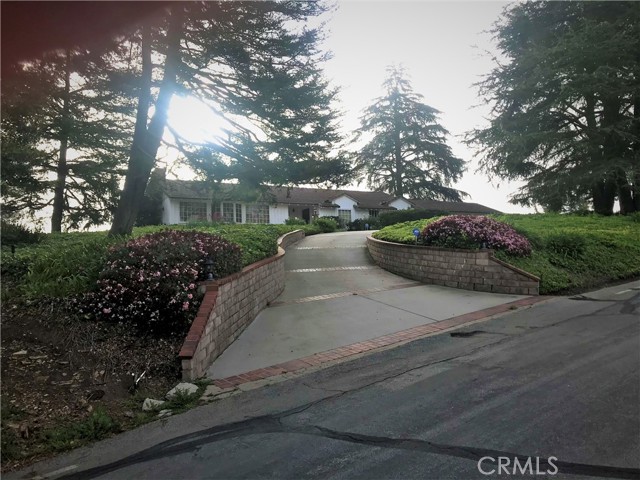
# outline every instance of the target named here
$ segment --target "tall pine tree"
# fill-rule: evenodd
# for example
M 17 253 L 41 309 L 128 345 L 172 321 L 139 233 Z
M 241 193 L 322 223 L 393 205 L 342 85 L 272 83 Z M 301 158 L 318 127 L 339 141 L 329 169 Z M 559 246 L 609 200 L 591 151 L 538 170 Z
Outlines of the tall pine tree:
M 346 162 L 332 153 L 332 148 L 338 139 L 335 110 L 330 106 L 335 94 L 323 77 L 319 66 L 323 56 L 317 48 L 322 30 L 308 27 L 307 20 L 323 13 L 326 8 L 319 2 L 221 2 L 177 3 L 171 6 L 162 25 L 146 24 L 142 30 L 142 87 L 138 98 L 136 128 L 130 153 L 126 181 L 111 230 L 111 234 L 126 234 L 131 232 L 166 127 L 170 102 L 173 95 L 194 95 L 231 124 L 226 136 L 215 143 L 194 146 L 174 133 L 173 145 L 181 149 L 195 167 L 216 173 L 216 180 L 236 179 L 251 185 L 320 182 L 340 179 L 349 170 Z M 155 59 L 161 59 L 161 68 L 156 68 Z
M 615 198 L 619 200 L 622 213 L 640 210 L 640 113 L 640 4 L 633 2 L 543 2 L 518 3 L 508 8 L 494 30 L 495 36 L 502 59 L 479 85 L 481 95 L 494 106 L 489 126 L 471 132 L 468 138 L 470 144 L 480 147 L 481 165 L 486 172 L 501 178 L 525 180 L 526 184 L 513 198 L 513 202 L 528 205 L 539 204 L 549 210 L 570 210 L 590 202 L 597 213 L 612 214 Z
M 449 186 L 460 178 L 464 170 L 464 161 L 454 156 L 446 142 L 447 130 L 438 123 L 438 110 L 424 103 L 422 95 L 415 93 L 403 69 L 396 67 L 388 67 L 388 76 L 384 83 L 385 95 L 375 100 L 373 104 L 366 109 L 361 121 L 361 127 L 357 133 L 357 139 L 364 139 L 367 143 L 356 153 L 356 167 L 365 177 L 370 188 L 384 191 L 399 197 L 406 196 L 414 198 L 460 201 L 466 194 Z
M 132 131 L 130 119 L 132 112 L 129 88 L 124 88 L 114 71 L 114 64 L 123 69 L 122 58 L 114 52 L 100 54 L 81 49 L 45 54 L 41 59 L 14 67 L 15 71 L 3 85 L 2 96 L 2 128 L 3 210 L 14 216 L 27 216 L 32 218 L 46 207 L 52 207 L 51 232 L 61 232 L 64 226 L 72 229 L 104 224 L 111 217 L 119 191 L 119 181 L 123 173 L 124 155 Z

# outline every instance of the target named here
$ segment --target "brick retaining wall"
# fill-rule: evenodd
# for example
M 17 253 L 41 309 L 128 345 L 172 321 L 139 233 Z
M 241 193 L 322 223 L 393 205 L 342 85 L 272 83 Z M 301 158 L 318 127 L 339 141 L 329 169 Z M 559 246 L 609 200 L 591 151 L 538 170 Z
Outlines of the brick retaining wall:
M 305 235 L 301 229 L 281 236 L 278 242 L 278 253 L 274 256 L 247 266 L 242 271 L 220 279 L 201 283 L 201 288 L 205 288 L 205 294 L 195 320 L 193 322 L 179 354 L 182 365 L 182 379 L 193 380 L 205 375 L 206 371 L 216 358 L 232 343 L 269 303 L 279 295 L 284 288 L 285 273 L 284 266 L 284 248 L 302 239 Z
M 467 250 L 392 243 L 368 237 L 367 242 L 368 249 L 374 261 L 382 268 L 396 274 L 425 283 L 477 291 L 526 295 L 539 295 L 539 278 L 531 274 L 495 258 L 491 250 Z

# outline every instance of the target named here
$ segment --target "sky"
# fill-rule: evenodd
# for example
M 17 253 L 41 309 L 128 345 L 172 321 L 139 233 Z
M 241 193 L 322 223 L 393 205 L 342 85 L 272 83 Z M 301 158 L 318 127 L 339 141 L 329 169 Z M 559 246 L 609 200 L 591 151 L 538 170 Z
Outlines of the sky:
M 476 127 L 487 125 L 486 117 L 490 108 L 482 101 L 473 85 L 492 69 L 489 52 L 496 52 L 489 30 L 508 2 L 456 1 L 439 2 L 425 0 L 405 1 L 337 0 L 337 9 L 322 17 L 326 22 L 326 39 L 320 48 L 332 52 L 332 58 L 325 63 L 325 74 L 340 90 L 338 106 L 344 113 L 341 129 L 348 135 L 358 128 L 362 111 L 383 93 L 382 86 L 387 66 L 400 63 L 409 75 L 414 91 L 424 96 L 424 102 L 441 111 L 440 122 L 451 134 L 448 141 L 455 155 L 467 161 L 467 171 L 454 187 L 470 194 L 466 201 L 476 202 L 504 212 L 527 213 L 532 210 L 510 204 L 507 198 L 519 188 L 519 183 L 491 182 L 486 175 L 478 171 L 473 149 L 465 145 L 462 140 L 464 133 Z M 221 117 L 214 117 L 209 109 L 194 98 L 173 97 L 169 115 L 169 124 L 189 140 L 200 141 L 220 135 L 226 122 Z M 162 147 L 158 153 L 159 163 L 170 166 L 177 155 L 177 151 Z M 183 167 L 168 171 L 182 180 L 193 178 L 194 174 Z M 366 189 L 366 185 L 362 183 L 351 188 Z M 51 216 L 48 210 L 42 212 L 43 219 Z M 48 219 L 43 225 L 49 229 Z
M 475 127 L 487 125 L 485 118 L 489 113 L 489 107 L 478 97 L 477 90 L 473 85 L 492 69 L 492 63 L 486 51 L 496 51 L 489 30 L 499 16 L 507 2 L 463 1 L 438 2 L 425 0 L 399 1 L 337 0 L 337 10 L 325 16 L 327 37 L 322 49 L 332 51 L 333 57 L 325 63 L 325 73 L 335 86 L 340 87 L 340 108 L 344 113 L 342 128 L 347 135 L 358 128 L 360 115 L 364 109 L 383 93 L 381 85 L 385 77 L 386 67 L 393 64 L 402 64 L 408 73 L 415 92 L 423 95 L 424 102 L 441 111 L 440 122 L 451 134 L 448 141 L 455 155 L 468 162 L 467 171 L 455 187 L 468 193 L 470 197 L 466 199 L 506 212 L 527 212 L 531 210 L 508 203 L 508 196 L 519 188 L 519 183 L 491 183 L 486 175 L 477 172 L 477 159 L 473 158 L 475 152 L 461 141 L 463 134 Z M 193 102 L 177 99 L 173 104 L 170 119 L 173 125 L 196 137 L 204 134 L 203 125 L 211 125 L 215 131 L 217 121 L 202 121 L 197 107 Z M 177 170 L 182 178 L 186 172 Z M 358 188 L 367 188 L 363 182 Z
M 440 122 L 451 134 L 448 141 L 455 155 L 468 162 L 468 169 L 456 187 L 470 194 L 468 199 L 505 212 L 527 212 L 531 210 L 508 203 L 508 196 L 519 188 L 520 184 L 500 182 L 500 187 L 491 184 L 487 176 L 476 172 L 478 160 L 473 158 L 475 151 L 465 145 L 462 140 L 464 133 L 476 127 L 487 125 L 485 118 L 489 113 L 489 106 L 483 102 L 473 84 L 481 79 L 493 66 L 487 51 L 496 51 L 489 31 L 508 2 L 463 1 L 352 1 L 339 1 L 338 8 L 328 23 L 328 36 L 325 46 L 334 53 L 325 70 L 328 77 L 341 87 L 341 97 L 345 114 L 343 125 L 348 132 L 358 127 L 360 114 L 373 100 L 381 95 L 386 67 L 392 64 L 402 64 L 409 75 L 414 91 L 423 95 L 425 103 L 440 110 Z

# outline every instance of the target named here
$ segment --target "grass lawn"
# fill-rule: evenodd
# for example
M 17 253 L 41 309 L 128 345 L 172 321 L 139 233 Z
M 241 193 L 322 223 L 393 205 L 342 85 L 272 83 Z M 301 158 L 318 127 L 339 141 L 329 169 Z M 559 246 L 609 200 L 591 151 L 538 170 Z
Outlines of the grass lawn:
M 491 217 L 511 225 L 530 240 L 533 250 L 531 257 L 515 257 L 496 251 L 495 256 L 541 278 L 540 294 L 556 294 L 577 291 L 640 275 L 640 223 L 635 216 L 616 216 L 606 217 L 594 215 L 585 216 L 550 214 L 534 214 L 530 215 L 499 215 Z M 393 225 L 376 232 L 373 237 L 383 240 L 401 243 L 414 243 L 415 239 L 411 232 L 415 228 L 421 228 L 435 219 L 427 219 Z

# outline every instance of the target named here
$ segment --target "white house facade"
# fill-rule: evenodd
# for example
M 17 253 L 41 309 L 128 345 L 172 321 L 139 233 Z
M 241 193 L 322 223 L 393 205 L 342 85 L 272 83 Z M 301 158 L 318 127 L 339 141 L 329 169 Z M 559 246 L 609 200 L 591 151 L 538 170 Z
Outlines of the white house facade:
M 299 218 L 309 222 L 318 217 L 339 217 L 347 223 L 360 219 L 379 216 L 380 212 L 424 207 L 417 205 L 420 201 L 394 197 L 383 192 L 303 188 L 271 187 L 261 201 L 250 202 L 241 200 L 241 195 L 234 191 L 235 185 L 224 185 L 218 188 L 216 193 L 203 182 L 172 180 L 164 180 L 164 188 L 162 198 L 162 224 L 184 224 L 195 221 L 222 221 L 228 223 L 271 224 L 283 224 L 287 219 Z M 464 205 L 481 207 L 492 213 L 497 211 L 475 204 L 467 204 L 463 202 L 442 202 L 426 201 L 433 202 L 429 206 L 435 208 L 437 203 L 446 204 L 451 211 L 453 205 Z M 472 207 L 458 207 L 463 209 Z

